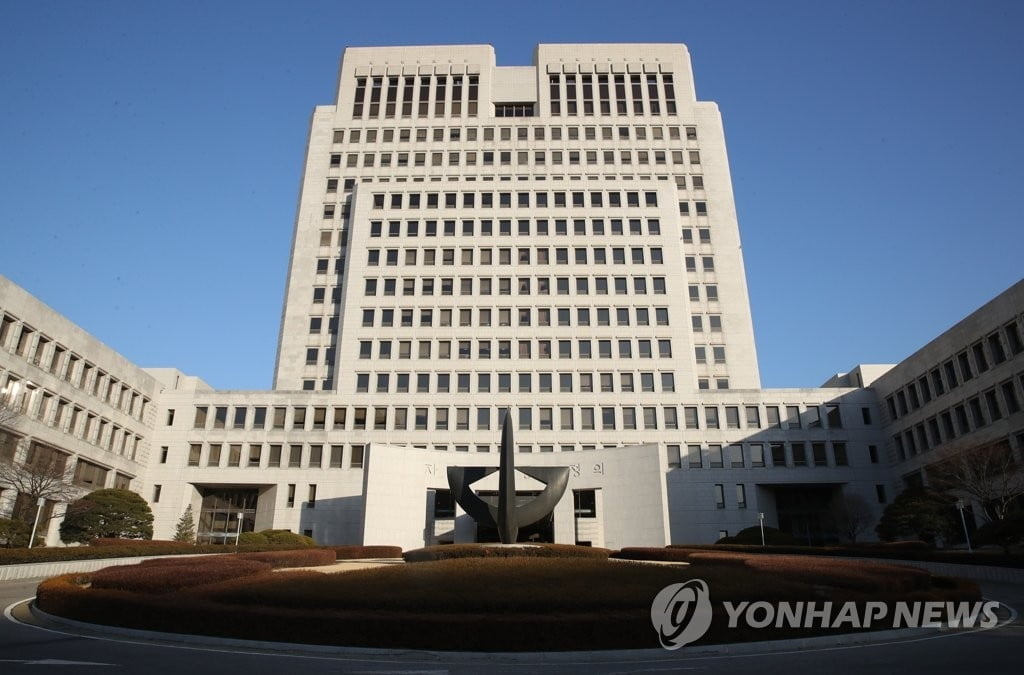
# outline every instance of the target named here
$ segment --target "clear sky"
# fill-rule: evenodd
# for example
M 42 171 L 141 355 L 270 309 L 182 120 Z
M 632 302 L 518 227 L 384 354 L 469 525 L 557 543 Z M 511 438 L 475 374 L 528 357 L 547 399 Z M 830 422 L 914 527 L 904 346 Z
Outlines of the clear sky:
M 684 42 L 690 47 L 699 99 L 718 101 L 725 123 L 764 387 L 814 386 L 857 363 L 897 362 L 1024 275 L 1021 181 L 1024 158 L 1024 1 L 713 2 L 571 2 L 176 2 L 11 0 L 0 5 L 0 271 L 139 365 L 177 367 L 221 389 L 266 389 L 271 383 L 282 299 L 309 118 L 314 105 L 333 103 L 339 58 L 346 45 L 491 43 L 501 65 L 529 65 L 537 42 Z

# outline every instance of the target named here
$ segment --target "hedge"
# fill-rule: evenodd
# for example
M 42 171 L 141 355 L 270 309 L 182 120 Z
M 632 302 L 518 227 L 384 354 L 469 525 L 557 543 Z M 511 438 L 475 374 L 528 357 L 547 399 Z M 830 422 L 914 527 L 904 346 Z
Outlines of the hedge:
M 690 544 L 671 544 L 667 548 L 675 550 L 694 550 L 727 551 L 756 554 L 791 554 L 809 556 L 858 557 L 913 561 L 1020 568 L 1024 568 L 1024 553 L 1008 554 L 991 551 L 976 551 L 972 553 L 964 550 L 935 549 L 925 542 L 919 541 L 902 541 L 898 542 L 877 542 L 856 545 L 817 547 L 801 546 L 774 546 L 718 544 L 712 545 Z
M 225 581 L 231 579 L 250 576 L 271 570 L 271 563 L 240 559 L 233 556 L 225 556 L 221 558 L 206 559 L 203 564 L 193 565 L 170 564 L 166 565 L 133 565 L 113 566 L 91 573 L 92 587 L 102 589 L 110 589 L 143 593 L 168 593 L 178 591 L 184 588 Z
M 708 566 L 703 569 L 613 564 L 597 559 L 478 558 L 385 567 L 333 575 L 304 572 L 265 573 L 181 589 L 178 593 L 134 593 L 106 588 L 85 588 L 93 576 L 68 574 L 42 582 L 36 600 L 43 611 L 74 619 L 142 629 L 253 639 L 385 648 L 414 648 L 505 651 L 587 649 L 657 648 L 657 637 L 650 624 L 650 599 L 667 584 L 695 577 L 704 579 L 712 590 L 716 618 L 701 644 L 798 637 L 844 631 L 795 629 L 728 629 L 721 602 L 741 600 L 820 600 L 894 603 L 901 600 L 979 600 L 978 586 L 959 580 L 929 577 L 931 585 L 919 590 L 862 590 L 796 581 L 787 575 L 794 570 L 765 571 L 742 566 Z M 866 564 L 865 574 L 877 578 L 889 575 L 886 566 Z M 767 558 L 732 555 L 766 563 Z
M 41 548 L 0 549 L 0 565 L 11 564 L 37 563 L 129 557 L 169 555 L 220 554 L 288 550 L 292 550 L 295 546 L 277 545 L 258 545 L 238 547 L 212 544 L 202 545 L 195 545 L 179 543 L 137 543 L 129 545 L 111 545 Z
M 411 563 L 468 558 L 576 558 L 607 559 L 611 553 L 609 549 L 562 544 L 516 545 L 512 546 L 469 544 L 456 544 L 427 547 L 404 552 L 401 557 L 407 562 Z
M 306 549 L 282 551 L 273 551 L 238 554 L 237 558 L 248 561 L 255 561 L 270 564 L 274 569 L 296 567 L 320 566 L 333 564 L 336 560 L 335 554 L 332 549 L 317 549 Z
M 338 546 L 332 547 L 338 560 L 364 559 L 379 558 L 401 558 L 403 553 L 402 548 L 398 546 L 376 545 L 360 546 L 353 545 L 349 546 Z

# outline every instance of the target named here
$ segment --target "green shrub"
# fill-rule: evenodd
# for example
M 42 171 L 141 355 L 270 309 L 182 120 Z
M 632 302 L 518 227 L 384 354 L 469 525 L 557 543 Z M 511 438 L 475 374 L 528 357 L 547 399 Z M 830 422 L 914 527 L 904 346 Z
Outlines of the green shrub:
M 243 546 L 268 546 L 270 542 L 267 536 L 262 533 L 252 532 L 243 532 L 238 536 L 237 541 L 238 545 Z
M 716 544 L 759 545 L 762 543 L 761 536 L 761 529 L 759 525 L 746 528 L 740 531 L 736 535 L 720 538 Z M 790 534 L 768 526 L 764 526 L 764 543 L 770 545 L 775 545 L 792 546 L 797 545 L 796 539 Z
M 239 545 L 248 545 L 267 546 L 295 548 L 316 546 L 315 541 L 310 537 L 293 533 L 288 530 L 277 530 L 269 529 L 258 532 L 242 533 L 239 538 Z
M 914 537 L 932 543 L 937 539 L 954 539 L 960 535 L 960 524 L 956 518 L 955 499 L 950 496 L 928 488 L 906 489 L 887 505 L 875 529 L 881 540 L 891 541 L 901 537 Z
M 354 546 L 339 546 L 331 547 L 335 552 L 336 560 L 381 558 L 398 558 L 402 557 L 402 548 L 397 546 L 376 545 L 362 546 Z
M 147 502 L 138 494 L 129 490 L 108 488 L 94 491 L 70 504 L 60 527 L 61 540 L 67 543 L 85 543 L 97 537 L 106 538 L 151 539 L 153 515 Z
M 0 547 L 7 548 L 18 548 L 27 546 L 31 533 L 31 526 L 27 523 L 18 519 L 14 519 L 0 518 Z
M 410 563 L 446 560 L 464 558 L 584 558 L 607 559 L 610 553 L 609 549 L 561 544 L 516 545 L 512 546 L 469 544 L 457 544 L 427 547 L 404 552 L 401 558 Z

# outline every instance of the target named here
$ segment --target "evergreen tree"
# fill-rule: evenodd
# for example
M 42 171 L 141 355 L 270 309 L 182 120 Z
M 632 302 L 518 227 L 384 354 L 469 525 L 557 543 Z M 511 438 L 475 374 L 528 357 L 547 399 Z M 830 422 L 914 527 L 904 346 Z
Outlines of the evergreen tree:
M 95 538 L 151 539 L 153 516 L 149 506 L 143 498 L 132 491 L 119 489 L 102 489 L 93 492 L 71 503 L 68 508 L 60 529 L 61 538 L 65 543 L 75 542 L 86 543 Z
M 173 540 L 178 542 L 195 543 L 195 531 L 196 527 L 194 519 L 191 505 L 189 505 L 184 512 L 177 524 Z

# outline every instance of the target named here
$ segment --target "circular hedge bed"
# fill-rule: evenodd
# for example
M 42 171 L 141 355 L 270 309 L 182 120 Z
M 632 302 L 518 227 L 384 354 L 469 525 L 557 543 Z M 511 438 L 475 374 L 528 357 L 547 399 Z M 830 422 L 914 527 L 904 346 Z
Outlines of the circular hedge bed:
M 160 579 L 137 572 L 134 584 L 116 580 L 135 566 L 84 574 L 68 574 L 41 583 L 36 602 L 45 612 L 82 621 L 167 632 L 201 634 L 257 640 L 368 647 L 485 651 L 530 651 L 655 648 L 660 644 L 650 619 L 651 600 L 667 585 L 701 578 L 709 586 L 714 613 L 711 629 L 697 644 L 789 638 L 849 630 L 729 627 L 723 602 L 813 600 L 871 602 L 979 600 L 980 594 L 974 583 L 932 576 L 919 569 L 880 564 L 783 556 L 770 558 L 704 551 L 689 556 L 687 567 L 661 566 L 595 558 L 460 558 L 329 574 L 311 571 L 269 572 L 269 561 L 219 556 L 197 566 L 150 565 L 149 573 L 163 568 Z

